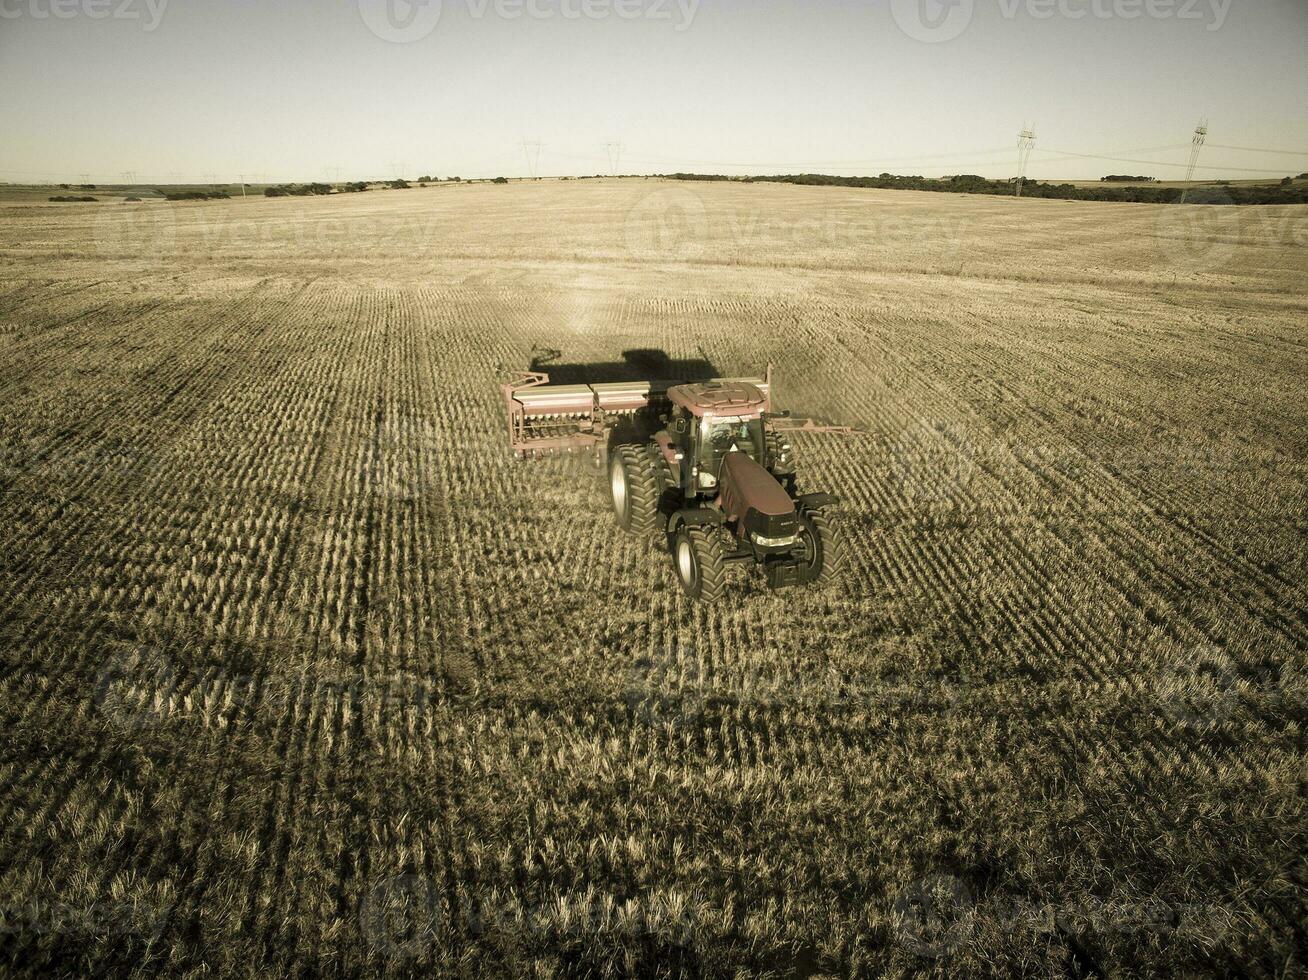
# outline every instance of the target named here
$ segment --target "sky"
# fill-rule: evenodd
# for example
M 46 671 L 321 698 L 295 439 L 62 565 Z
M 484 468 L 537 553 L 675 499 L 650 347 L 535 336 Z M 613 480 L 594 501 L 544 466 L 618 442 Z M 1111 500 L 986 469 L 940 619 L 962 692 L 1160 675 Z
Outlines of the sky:
M 1308 0 L 419 0 L 0 0 L 0 180 L 131 182 L 294 181 L 459 175 L 465 177 L 661 172 L 1015 175 L 1018 134 L 1028 124 L 1037 135 L 1028 175 L 1038 179 L 1093 179 L 1112 172 L 1182 179 L 1194 126 L 1206 118 L 1209 132 L 1196 176 L 1236 178 L 1308 173 Z

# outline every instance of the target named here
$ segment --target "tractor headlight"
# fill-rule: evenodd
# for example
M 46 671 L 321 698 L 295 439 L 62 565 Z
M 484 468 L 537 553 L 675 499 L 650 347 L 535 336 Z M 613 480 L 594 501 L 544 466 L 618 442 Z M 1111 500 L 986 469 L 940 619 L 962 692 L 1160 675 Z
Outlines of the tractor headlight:
M 717 484 L 717 480 L 712 473 L 705 471 L 698 472 L 698 485 L 702 488 L 714 488 Z
M 754 543 L 760 547 L 771 548 L 789 547 L 795 545 L 798 536 L 794 535 L 772 538 L 755 533 L 751 535 Z

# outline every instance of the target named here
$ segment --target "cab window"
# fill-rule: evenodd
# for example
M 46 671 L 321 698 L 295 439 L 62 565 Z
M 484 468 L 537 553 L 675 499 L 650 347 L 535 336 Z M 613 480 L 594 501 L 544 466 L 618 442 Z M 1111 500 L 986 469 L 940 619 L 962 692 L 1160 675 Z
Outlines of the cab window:
M 761 420 L 724 420 L 705 419 L 701 421 L 700 444 L 700 464 L 702 468 L 710 468 L 716 474 L 720 462 L 727 453 L 735 451 L 742 452 L 756 460 L 761 460 L 763 441 Z

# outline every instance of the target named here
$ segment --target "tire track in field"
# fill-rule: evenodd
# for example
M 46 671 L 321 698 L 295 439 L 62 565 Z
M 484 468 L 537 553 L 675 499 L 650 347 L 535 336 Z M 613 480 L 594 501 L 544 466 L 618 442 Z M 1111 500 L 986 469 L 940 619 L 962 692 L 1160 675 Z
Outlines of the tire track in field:
M 1028 594 L 1046 594 L 1044 606 L 1050 616 L 1031 623 L 1033 628 L 1040 627 L 1041 639 L 1030 639 L 1031 651 L 1053 650 L 1062 652 L 1065 657 L 1075 655 L 1082 669 L 1095 681 L 1102 682 L 1110 676 L 1098 667 L 1099 662 L 1115 663 L 1116 646 L 1106 632 L 1080 615 L 1062 599 L 1058 587 L 1064 576 L 1051 576 L 1048 571 L 1024 561 L 1018 564 L 1018 581 L 1025 581 Z M 1161 625 L 1183 645 L 1207 642 L 1208 637 L 1192 628 L 1188 622 L 1171 620 Z M 1119 602 L 1128 595 L 1122 580 L 1134 577 L 1134 569 L 1123 562 L 1118 569 L 1119 579 L 1111 583 L 1099 573 L 1091 573 L 1118 594 Z M 1026 625 L 1030 618 L 1011 606 L 1010 627 L 1019 635 L 1029 632 Z M 1013 568 L 1009 555 L 1025 554 L 1014 538 L 1009 547 L 1003 550 L 1007 563 Z M 1129 673 L 1123 681 L 1138 693 L 1146 693 L 1148 688 L 1137 683 Z M 1037 519 L 1047 536 L 1057 533 L 1046 519 Z M 1233 759 L 1228 762 L 1246 770 L 1250 764 L 1243 759 Z M 1080 649 L 1098 654 L 1093 661 L 1079 654 Z M 1074 562 L 1077 554 L 1069 547 L 1065 552 Z M 1039 671 L 1039 661 L 1029 661 L 1030 669 Z M 1070 628 L 1080 635 L 1063 637 Z M 1174 744 L 1173 749 L 1186 754 L 1188 750 Z M 958 587 L 960 581 L 956 578 L 947 587 Z M 1094 637 L 1096 642 L 1087 642 L 1089 637 Z M 1093 566 L 1083 565 L 1087 572 Z
M 161 355 L 129 379 L 131 383 L 89 415 L 79 419 L 76 425 L 66 425 L 58 434 L 65 437 L 81 436 L 84 443 L 100 435 L 95 428 L 86 436 L 88 425 L 107 420 L 116 422 L 119 416 L 125 414 L 131 419 L 142 418 L 169 406 L 182 390 L 205 370 L 209 369 L 216 359 L 213 355 L 225 353 L 221 348 L 243 330 L 248 331 L 254 325 L 255 315 L 265 298 L 258 292 L 250 292 L 233 300 L 224 315 L 233 317 L 231 327 L 217 334 L 208 348 L 196 350 L 174 343 L 189 326 L 186 308 L 174 307 L 166 310 L 162 323 L 146 321 L 140 331 L 156 333 L 166 330 L 165 339 L 156 343 Z M 154 392 L 156 388 L 162 389 L 158 403 L 140 402 L 137 396 Z M 129 406 L 124 414 L 123 405 Z
M 351 554 L 368 536 L 367 517 L 370 508 L 365 473 L 359 466 L 359 452 L 365 450 L 376 396 L 376 374 L 389 327 L 374 293 L 359 302 L 356 315 L 357 353 L 346 362 L 356 370 L 343 377 L 332 448 L 329 504 L 324 517 L 324 545 L 313 595 L 322 597 L 323 606 L 312 634 L 312 664 L 325 664 L 348 683 L 339 697 L 330 689 L 326 696 L 328 715 L 322 723 L 338 754 L 321 753 L 312 723 L 317 687 L 312 682 L 304 686 L 274 726 L 270 744 L 280 748 L 280 770 L 275 780 L 260 835 L 270 856 L 254 886 L 256 893 L 279 897 L 262 908 L 249 908 L 241 919 L 237 932 L 259 937 L 271 959 L 293 942 L 278 929 L 286 920 L 278 905 L 290 884 L 287 875 L 301 801 L 319 766 L 350 773 L 346 781 L 357 792 L 362 785 L 359 753 L 365 749 L 360 736 L 364 706 L 357 701 L 352 683 L 358 676 L 359 655 L 354 617 L 360 614 L 360 577 Z M 357 843 L 367 839 L 367 822 L 354 804 L 348 819 L 349 837 L 357 848 L 354 864 L 367 866 L 368 850 Z M 343 867 L 339 872 L 343 888 L 350 877 Z
M 124 533 L 123 528 L 117 530 L 107 529 L 105 533 L 108 540 L 115 542 L 128 542 L 129 549 L 149 551 L 153 543 L 163 540 L 158 533 L 141 535 L 133 536 Z M 221 444 L 235 447 L 236 452 L 250 452 L 259 450 L 237 439 Z M 102 873 L 100 877 L 106 882 L 114 872 L 116 866 L 112 863 L 107 863 L 101 866 Z M 169 699 L 188 697 L 188 685 L 183 684 L 177 692 L 169 692 Z M 85 670 L 66 670 L 59 676 L 87 676 Z M 161 502 L 170 499 L 167 489 L 161 486 L 161 492 L 156 499 Z M 237 387 L 237 376 L 232 376 L 229 391 L 235 391 Z M 121 861 L 126 861 L 134 856 L 125 853 L 120 856 Z M 162 474 L 155 472 L 152 477 L 157 481 L 163 479 Z M 91 677 L 95 674 L 97 668 L 91 664 Z M 168 854 L 168 848 L 159 850 L 160 855 Z M 204 682 L 212 681 L 212 676 L 199 679 Z M 221 778 L 221 768 L 214 778 Z M 147 567 L 138 563 L 136 567 Z
M 1073 494 L 1076 489 L 1087 489 L 1098 496 L 1105 510 L 1115 506 L 1124 506 L 1133 512 L 1146 515 L 1183 539 L 1193 542 L 1196 550 L 1208 555 L 1221 567 L 1238 567 L 1243 578 L 1259 588 L 1263 601 L 1275 604 L 1278 590 L 1293 586 L 1287 579 L 1269 574 L 1260 567 L 1238 555 L 1227 545 L 1194 524 L 1169 513 L 1171 501 L 1138 480 L 1133 480 L 1120 473 L 1109 473 L 1100 465 L 1092 447 L 1079 442 L 1056 413 L 1042 413 L 1044 424 L 1059 436 L 1058 442 L 1074 453 L 1081 476 L 1078 480 L 1064 479 L 1055 471 L 1040 474 L 1064 494 Z M 1204 586 L 1193 577 L 1169 573 L 1156 558 L 1157 551 L 1147 547 L 1137 531 L 1129 538 L 1142 546 L 1140 558 L 1155 566 L 1159 574 L 1168 575 L 1182 591 Z M 1017 378 L 1009 364 L 998 357 L 985 361 L 984 372 L 1016 391 Z M 1277 626 L 1295 643 L 1305 642 L 1308 631 L 1284 617 L 1276 616 Z M 1007 408 L 1003 412 L 1014 425 L 1022 422 L 1015 409 Z M 1231 582 L 1222 582 L 1215 595 L 1229 590 Z M 950 347 L 949 337 L 939 340 L 941 347 Z M 1024 459 L 1022 465 L 1034 470 Z
M 255 668 L 261 678 L 261 693 L 254 709 L 260 716 L 277 701 L 264 702 L 263 693 L 289 679 L 288 696 L 281 713 L 240 733 L 240 742 L 251 754 L 262 748 L 276 752 L 277 773 L 270 781 L 262 839 L 275 848 L 281 839 L 279 833 L 294 833 L 293 828 L 279 828 L 274 819 L 279 807 L 299 818 L 306 810 L 291 801 L 312 796 L 320 807 L 332 807 L 337 794 L 336 771 L 349 766 L 340 757 L 340 713 L 350 709 L 343 695 L 329 670 L 324 681 L 316 660 L 303 663 L 303 649 L 287 644 L 288 662 L 278 663 L 273 659 L 280 648 L 266 626 L 262 636 L 268 655 Z M 340 423 L 339 400 L 345 372 L 356 360 L 351 346 L 341 347 L 338 337 L 348 342 L 356 336 L 348 320 L 338 335 L 330 332 L 339 319 L 340 296 L 330 290 L 296 318 L 297 328 L 320 338 L 315 346 L 299 351 L 308 355 L 303 389 L 316 409 L 313 424 L 303 432 L 293 428 L 293 447 L 308 455 L 298 472 L 291 472 L 306 498 L 313 490 L 324 467 L 330 467 L 339 441 L 328 436 L 330 428 Z M 304 601 L 317 593 L 305 588 L 301 578 L 313 565 L 311 559 L 318 542 L 310 532 L 316 510 L 307 502 L 294 534 L 288 536 L 279 585 L 268 594 L 286 597 L 272 616 L 299 619 L 300 631 L 312 633 L 317 612 Z M 273 858 L 277 872 L 263 879 L 274 895 L 288 887 L 288 870 L 302 857 L 308 872 L 294 880 L 307 891 L 324 880 L 312 865 L 315 849 L 302 848 L 288 852 L 282 848 Z M 208 895 L 222 882 L 222 865 L 197 853 L 187 901 L 194 922 L 209 903 Z M 228 770 L 215 774 L 214 793 L 223 788 L 222 805 L 210 823 L 216 828 L 224 826 L 224 815 L 238 800 L 238 791 L 244 790 Z M 256 933 L 256 927 L 238 921 L 234 927 L 237 932 Z M 282 954 L 294 952 L 299 944 L 282 943 Z M 285 788 L 298 774 L 300 780 L 291 794 Z M 301 754 L 295 752 L 297 732 L 303 737 Z M 258 612 L 250 612 L 251 627 L 261 621 Z M 283 393 L 283 399 L 296 399 L 295 388 Z M 234 748 L 225 757 L 232 762 L 238 757 Z M 272 932 L 264 927 L 265 943 Z M 284 906 L 280 896 L 273 903 Z
M 11 355 L 8 365 L 14 370 L 0 371 L 0 394 L 7 395 L 24 384 L 32 392 L 39 392 L 48 379 L 43 379 L 35 370 L 49 368 L 66 373 L 81 355 L 96 371 L 102 367 L 106 344 L 120 344 L 129 339 L 140 337 L 159 325 L 152 322 L 152 314 L 173 299 L 169 297 L 121 297 L 88 308 L 87 304 L 92 298 L 79 291 L 69 297 L 80 301 L 70 309 L 57 314 L 57 321 L 37 328 L 15 329 L 7 346 Z M 117 328 L 117 335 L 108 331 Z
M 421 511 L 428 538 L 427 562 L 438 555 L 444 559 L 425 581 L 425 613 L 432 625 L 431 635 L 441 677 L 435 722 L 441 731 L 431 749 L 437 766 L 432 826 L 438 829 L 437 843 L 445 848 L 445 855 L 428 857 L 422 868 L 443 896 L 443 911 L 452 932 L 477 913 L 459 884 L 476 878 L 468 874 L 469 830 L 460 823 L 467 806 L 463 778 L 453 758 L 456 728 L 463 728 L 465 713 L 454 707 L 451 680 L 458 677 L 465 684 L 482 675 L 487 665 L 481 660 L 483 624 L 489 620 L 474 563 L 479 547 L 465 519 L 477 506 L 478 494 L 494 476 L 483 472 L 487 462 L 478 452 L 482 445 L 474 433 L 486 423 L 474 406 L 486 404 L 474 387 L 484 378 L 485 364 L 507 354 L 500 339 L 501 329 L 495 319 L 498 303 L 476 303 L 476 293 L 420 294 L 423 323 L 416 333 L 417 393 L 425 407 L 420 416 L 429 423 L 430 444 L 425 447 L 423 489 L 430 488 Z M 477 337 L 476 353 L 469 349 L 468 337 Z
M 280 652 L 298 653 L 293 646 L 284 647 L 267 632 L 241 630 L 242 587 L 233 598 L 238 601 L 238 615 L 231 629 L 218 635 L 227 671 L 238 667 L 239 634 L 251 633 L 261 649 L 259 659 L 246 662 L 255 682 L 246 702 L 238 702 L 232 736 L 224 740 L 220 764 L 215 767 L 210 799 L 223 789 L 211 818 L 197 817 L 193 829 L 199 842 L 184 862 L 173 919 L 179 929 L 197 930 L 204 897 L 226 874 L 221 857 L 211 855 L 202 828 L 207 824 L 217 828 L 233 805 L 247 806 L 255 791 L 248 778 L 240 779 L 236 764 L 245 758 L 258 759 L 260 751 L 272 751 L 282 742 L 277 733 L 277 720 L 290 718 L 304 727 L 306 740 L 321 739 L 329 719 L 322 714 L 341 707 L 318 680 L 318 674 L 273 662 Z M 272 374 L 265 372 L 242 398 L 211 418 L 209 426 L 236 426 L 239 431 L 260 428 L 250 411 L 275 423 L 277 432 L 291 433 L 289 441 L 271 437 L 267 446 L 261 440 L 229 439 L 200 430 L 195 438 L 230 447 L 231 458 L 197 462 L 200 470 L 209 469 L 227 486 L 232 502 L 250 498 L 251 484 L 250 460 L 266 465 L 265 452 L 292 454 L 279 468 L 283 479 L 306 476 L 318 467 L 329 442 L 321 434 L 331 422 L 338 386 L 330 382 L 350 361 L 334 358 L 331 344 L 323 344 L 316 350 L 298 344 L 305 358 L 287 357 Z M 244 547 L 240 538 L 230 539 L 223 530 L 232 522 L 244 527 L 249 521 L 221 504 L 207 508 L 210 518 L 200 524 L 210 530 L 201 554 L 237 553 Z M 331 296 L 300 309 L 295 302 L 288 303 L 284 335 L 274 344 L 263 344 L 258 350 L 272 353 L 297 351 L 297 346 L 286 342 L 301 336 L 303 320 L 318 324 Z M 303 530 L 312 509 L 301 512 L 295 529 L 288 529 L 279 546 L 285 583 L 289 584 L 291 568 L 300 563 L 290 558 L 291 550 L 302 555 L 306 542 Z M 280 754 L 271 760 L 276 769 L 266 774 L 272 789 L 290 777 L 288 771 L 298 765 L 293 755 Z M 306 432 L 298 428 L 297 415 L 303 416 L 303 404 L 315 405 L 313 420 Z M 281 715 L 273 717 L 269 732 L 261 719 L 267 708 L 275 708 L 280 698 L 284 703 Z M 305 388 L 308 401 L 301 404 L 298 388 Z M 188 602 L 185 592 L 176 596 L 174 603 Z M 236 580 L 252 584 L 237 568 Z M 277 867 L 285 868 L 285 856 L 277 857 Z M 204 604 L 211 615 L 220 607 Z M 216 623 L 226 623 L 226 617 L 213 616 Z M 250 547 L 268 546 L 252 539 Z M 180 910 L 188 907 L 197 910 L 189 915 Z M 236 931 L 249 934 L 238 921 Z
M 1075 500 L 1076 490 L 1087 487 L 1099 490 L 1099 496 L 1105 508 L 1116 505 L 1118 501 L 1124 501 L 1126 506 L 1137 512 L 1151 513 L 1149 503 L 1133 499 L 1131 494 L 1119 490 L 1119 485 L 1110 476 L 1102 473 L 1093 459 L 1071 443 L 1067 443 L 1086 464 L 1081 468 L 1086 476 L 1076 481 L 1061 478 L 1056 472 L 1039 471 L 1024 458 L 1015 459 L 1019 468 L 1027 470 L 1039 479 L 1051 484 L 1051 488 Z M 1158 559 L 1154 548 L 1146 545 L 1137 532 L 1129 537 L 1140 545 L 1139 561 L 1154 567 L 1156 574 L 1167 576 L 1169 586 L 1185 589 L 1196 587 L 1198 583 L 1181 572 L 1174 572 L 1166 568 Z M 938 385 L 934 385 L 930 397 L 941 399 L 947 397 Z M 1250 569 L 1251 576 L 1256 582 L 1260 576 Z M 1002 376 L 1004 370 L 997 365 L 994 370 Z M 1258 582 L 1265 591 L 1269 588 L 1265 582 Z M 1290 625 L 1282 621 L 1282 627 Z
M 1026 595 L 1049 595 L 1066 577 L 1019 558 L 1028 552 L 1016 534 L 1010 534 L 1007 546 L 998 551 L 1003 560 L 1001 567 L 1018 582 L 1023 582 Z M 950 395 L 919 375 L 901 377 L 900 389 L 917 403 L 950 405 L 949 416 L 965 418 L 973 432 L 984 431 L 961 405 L 956 405 Z M 1109 655 L 1114 646 L 1102 627 L 1096 627 L 1060 600 L 1057 617 L 1046 628 L 1056 636 L 1071 628 L 1085 636 L 1095 636 L 1098 642 L 1086 652 L 1096 651 L 1100 657 Z M 846 400 L 858 413 L 870 397 L 860 394 L 867 387 L 847 371 L 842 371 L 848 378 L 833 379 L 838 390 L 853 392 Z M 867 354 L 850 346 L 833 330 L 825 341 L 843 348 L 846 356 L 841 363 L 847 365 L 860 364 L 867 370 Z M 958 572 L 955 558 L 950 576 L 931 592 L 936 595 L 949 590 L 966 590 L 967 582 Z M 1014 497 L 1005 481 L 998 481 L 985 495 L 987 501 L 1007 497 L 1014 508 L 1021 510 L 1021 500 Z M 1042 540 L 1048 542 L 1057 537 L 1048 521 L 1037 517 L 1036 526 L 1042 528 Z M 861 487 L 860 473 L 851 466 L 842 485 L 846 487 Z M 959 504 L 965 511 L 975 509 L 978 493 L 973 493 L 974 487 L 968 489 L 967 498 Z M 1102 677 L 1101 673 L 1087 658 L 1080 658 L 1081 666 L 1093 677 Z M 1013 616 L 1009 625 L 1019 635 L 1026 630 L 1021 617 Z M 1072 649 L 1073 636 L 1059 639 L 1056 648 Z M 880 357 L 893 358 L 895 354 L 882 346 L 878 351 Z M 1032 646 L 1033 653 L 1048 648 L 1044 643 Z M 1111 585 L 1106 578 L 1097 575 L 1103 584 Z M 1032 662 L 1031 667 L 1038 670 L 1039 662 Z
M 157 425 L 175 403 L 181 408 L 173 432 L 197 412 L 199 404 L 188 395 L 215 381 L 229 367 L 222 358 L 214 356 L 221 342 L 254 328 L 254 313 L 263 298 L 257 293 L 236 298 L 224 313 L 225 324 L 207 347 L 198 350 L 174 345 L 111 401 L 61 429 L 44 451 L 43 459 L 75 458 L 83 454 L 95 455 L 94 448 L 113 439 L 128 446 L 158 442 Z M 7 522 L 15 532 L 2 545 L 12 553 L 21 553 L 24 541 L 44 547 L 44 558 L 50 558 L 58 548 L 47 547 L 49 536 L 39 515 L 25 511 L 24 489 L 30 494 L 41 486 L 43 476 L 35 471 L 7 488 L 0 500 L 0 513 L 6 512 Z M 94 469 L 87 470 L 64 494 L 61 506 L 65 508 L 84 499 L 106 479 Z M 69 527 L 62 521 L 65 542 L 89 520 L 85 518 Z M 145 461 L 137 459 L 126 468 L 130 473 L 141 470 Z M 134 443 L 129 437 L 138 434 Z

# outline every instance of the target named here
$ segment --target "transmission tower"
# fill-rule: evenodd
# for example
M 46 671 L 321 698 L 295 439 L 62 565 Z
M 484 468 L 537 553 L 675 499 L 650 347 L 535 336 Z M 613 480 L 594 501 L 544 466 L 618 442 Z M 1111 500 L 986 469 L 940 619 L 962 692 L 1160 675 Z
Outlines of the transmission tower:
M 1191 151 L 1186 174 L 1186 184 L 1183 190 L 1180 203 L 1185 203 L 1196 166 L 1200 151 L 1204 144 L 1208 133 L 1207 120 L 1205 119 L 1196 126 L 1192 138 Z
M 1024 124 L 1024 128 L 1020 132 L 1018 138 L 1018 174 L 1016 180 L 1016 196 L 1020 197 L 1031 153 L 1034 147 L 1036 137 L 1033 128 L 1029 127 Z
M 528 141 L 524 140 L 521 144 L 526 158 L 529 173 L 532 179 L 536 179 L 539 161 L 542 145 L 539 141 Z
M 608 156 L 611 174 L 614 178 L 618 176 L 624 145 L 619 141 L 604 143 Z

